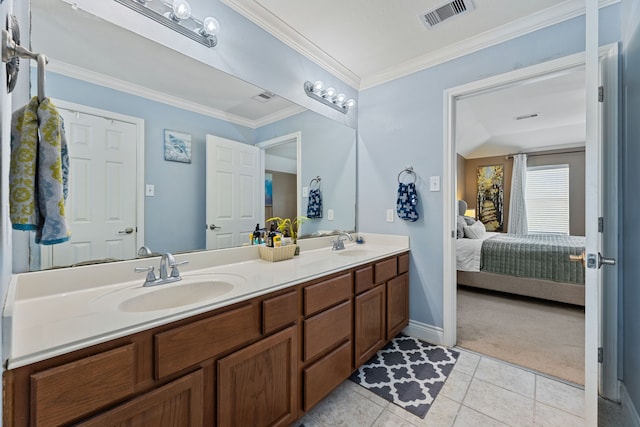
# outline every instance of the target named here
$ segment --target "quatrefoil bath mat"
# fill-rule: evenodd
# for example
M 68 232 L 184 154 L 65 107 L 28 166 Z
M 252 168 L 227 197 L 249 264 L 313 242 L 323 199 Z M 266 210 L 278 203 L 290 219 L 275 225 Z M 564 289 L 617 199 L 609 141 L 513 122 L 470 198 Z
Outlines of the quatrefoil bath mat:
M 444 347 L 433 345 L 409 336 L 399 334 L 351 376 L 351 380 L 387 400 L 397 405 L 419 417 L 424 418 L 453 368 L 460 353 Z

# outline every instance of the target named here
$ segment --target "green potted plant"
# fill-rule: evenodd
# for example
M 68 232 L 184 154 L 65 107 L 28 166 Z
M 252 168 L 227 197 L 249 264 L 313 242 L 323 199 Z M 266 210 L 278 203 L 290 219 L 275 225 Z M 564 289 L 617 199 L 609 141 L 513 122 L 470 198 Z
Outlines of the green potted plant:
M 301 226 L 305 221 L 310 219 L 305 216 L 299 216 L 292 219 L 286 218 L 274 217 L 267 219 L 267 223 L 268 222 L 276 221 L 277 229 L 286 237 L 291 237 L 295 245 L 297 242 L 297 237 Z M 299 247 L 296 247 L 295 255 L 299 255 Z

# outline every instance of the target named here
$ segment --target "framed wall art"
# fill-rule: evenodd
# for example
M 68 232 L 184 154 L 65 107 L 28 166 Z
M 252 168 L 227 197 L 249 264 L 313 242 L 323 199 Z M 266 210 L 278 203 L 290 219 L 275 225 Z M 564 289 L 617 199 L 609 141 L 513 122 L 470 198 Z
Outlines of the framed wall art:
M 477 218 L 484 224 L 487 231 L 503 232 L 504 228 L 503 220 L 504 208 L 503 202 L 504 198 L 504 165 L 492 165 L 488 166 L 477 167 Z
M 164 132 L 164 159 L 168 161 L 187 163 L 191 163 L 191 134 L 165 129 Z

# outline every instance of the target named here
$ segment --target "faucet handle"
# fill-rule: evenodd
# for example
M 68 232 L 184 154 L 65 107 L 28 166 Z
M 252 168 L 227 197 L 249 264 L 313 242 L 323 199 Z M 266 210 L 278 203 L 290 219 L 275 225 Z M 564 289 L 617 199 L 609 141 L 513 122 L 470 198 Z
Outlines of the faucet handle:
M 134 268 L 135 273 L 136 272 L 147 272 L 146 281 L 147 282 L 152 282 L 156 280 L 157 280 L 154 272 L 154 268 L 153 266 L 149 266 L 147 267 L 138 267 Z
M 177 267 L 181 265 L 184 265 L 189 263 L 189 261 L 185 261 L 177 262 L 174 261 L 171 265 L 170 263 L 171 271 L 170 277 L 180 277 L 180 275 L 179 271 Z

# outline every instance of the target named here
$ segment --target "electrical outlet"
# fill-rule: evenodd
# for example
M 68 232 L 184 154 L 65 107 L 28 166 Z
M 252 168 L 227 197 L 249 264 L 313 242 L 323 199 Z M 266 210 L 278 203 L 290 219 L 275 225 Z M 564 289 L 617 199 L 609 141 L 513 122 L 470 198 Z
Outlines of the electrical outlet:
M 155 196 L 155 185 L 149 184 L 148 183 L 145 187 L 145 196 L 147 196 L 151 197 Z
M 431 176 L 430 179 L 430 191 L 435 192 L 441 191 L 440 190 L 440 177 L 438 176 Z
M 332 209 L 328 209 L 327 212 L 327 219 L 331 221 L 334 220 L 334 210 Z
M 389 222 L 394 222 L 395 215 L 394 210 L 395 209 L 387 209 L 386 212 L 386 221 Z

